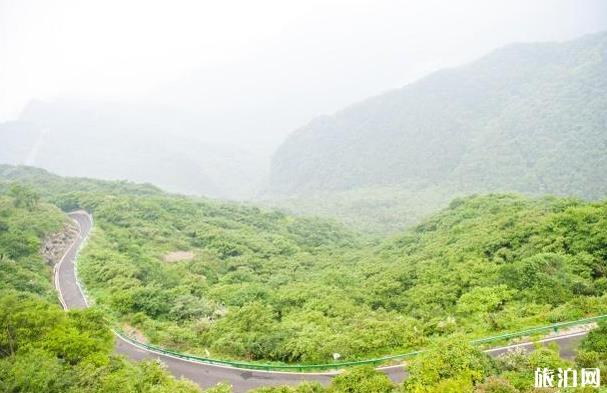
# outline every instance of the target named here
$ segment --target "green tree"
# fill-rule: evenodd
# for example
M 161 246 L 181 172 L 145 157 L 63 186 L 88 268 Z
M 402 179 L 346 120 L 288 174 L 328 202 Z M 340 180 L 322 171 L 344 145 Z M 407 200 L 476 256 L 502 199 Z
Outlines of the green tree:
M 594 329 L 585 337 L 580 346 L 575 360 L 579 367 L 590 368 L 600 368 L 602 375 L 607 375 L 607 322 L 601 322 L 598 328 Z
M 395 389 L 395 385 L 390 380 L 387 375 L 376 370 L 369 366 L 364 367 L 358 367 L 347 370 L 334 377 L 328 390 L 330 393 L 387 393 L 391 392 Z
M 414 359 L 409 369 L 410 375 L 404 382 L 404 392 L 427 392 L 443 388 L 455 391 L 458 386 L 462 391 L 471 390 L 473 384 L 481 381 L 495 370 L 494 362 L 488 356 L 470 345 L 462 337 L 457 337 L 440 341 Z
M 19 208 L 24 207 L 29 210 L 33 210 L 37 205 L 40 199 L 40 195 L 34 191 L 31 187 L 21 184 L 17 183 L 13 183 L 10 188 L 9 195 L 14 198 L 15 206 Z

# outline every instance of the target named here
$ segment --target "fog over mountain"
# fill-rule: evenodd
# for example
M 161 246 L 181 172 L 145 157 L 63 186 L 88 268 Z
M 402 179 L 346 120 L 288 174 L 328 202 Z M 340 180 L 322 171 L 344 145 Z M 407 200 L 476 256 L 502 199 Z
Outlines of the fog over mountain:
M 33 0 L 0 0 L 0 384 L 3 392 L 88 393 L 99 392 L 208 393 L 529 393 L 558 387 L 607 390 L 600 386 L 600 374 L 607 374 L 607 0 Z
M 607 5 L 600 1 L 544 0 L 530 3 L 523 0 L 491 4 L 478 0 L 465 0 L 454 6 L 445 6 L 443 2 L 396 2 L 389 0 L 283 2 L 272 0 L 256 2 L 202 2 L 186 0 L 168 3 L 142 1 L 90 1 L 86 6 L 60 0 L 56 2 L 0 0 L 0 120 L 0 163 L 37 165 L 62 175 L 81 176 L 150 182 L 170 191 L 236 199 L 254 198 L 261 190 L 281 191 L 289 186 L 276 179 L 276 169 L 268 188 L 270 157 L 288 135 L 319 116 L 329 114 L 355 102 L 414 81 L 432 71 L 468 62 L 496 48 L 512 42 L 563 40 L 607 28 Z M 301 185 L 299 167 L 290 181 Z M 354 182 L 365 182 L 363 174 Z
M 156 111 L 151 107 L 94 101 L 57 100 L 51 103 L 36 101 L 30 103 L 19 120 L 0 125 L 0 133 L 5 141 L 0 147 L 0 156 L 3 162 L 24 164 L 41 167 L 64 175 L 96 177 L 106 179 L 124 179 L 152 183 L 170 191 L 192 194 L 201 194 L 218 197 L 240 197 L 251 195 L 264 172 L 263 161 L 256 152 L 232 145 L 203 141 L 192 136 L 191 128 L 183 127 L 178 119 L 183 119 L 178 114 L 165 109 Z
M 391 220 L 383 215 L 410 217 L 434 209 L 456 195 L 476 192 L 513 191 L 531 194 L 555 194 L 597 199 L 607 194 L 607 33 L 599 33 L 563 43 L 515 44 L 507 46 L 467 65 L 439 71 L 411 84 L 353 105 L 331 116 L 320 117 L 293 133 L 277 151 L 272 160 L 269 194 L 313 199 L 303 207 L 295 202 L 296 207 L 305 210 L 326 209 L 326 214 L 339 216 L 346 206 L 358 206 L 349 214 L 369 215 L 381 220 Z M 392 199 L 399 193 L 398 202 L 376 199 L 380 192 Z M 410 214 L 400 211 L 403 205 L 408 207 Z

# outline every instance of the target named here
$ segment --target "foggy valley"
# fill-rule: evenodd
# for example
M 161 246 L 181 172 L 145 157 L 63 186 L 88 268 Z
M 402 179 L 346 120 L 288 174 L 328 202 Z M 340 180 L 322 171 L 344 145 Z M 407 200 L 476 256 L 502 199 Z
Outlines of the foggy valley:
M 0 391 L 16 393 L 449 393 L 605 392 L 607 369 L 607 2 L 599 0 L 461 1 L 330 0 L 288 1 L 0 0 Z

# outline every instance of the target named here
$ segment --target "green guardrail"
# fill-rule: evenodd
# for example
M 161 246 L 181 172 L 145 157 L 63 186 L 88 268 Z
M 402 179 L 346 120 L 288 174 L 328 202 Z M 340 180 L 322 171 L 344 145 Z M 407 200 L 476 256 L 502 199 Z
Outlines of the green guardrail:
M 406 353 L 356 361 L 348 361 L 318 364 L 298 364 L 288 365 L 268 364 L 240 361 L 235 361 L 196 356 L 163 348 L 155 345 L 143 343 L 129 337 L 123 332 L 114 328 L 114 333 L 124 340 L 133 344 L 157 353 L 168 355 L 186 360 L 209 364 L 226 366 L 236 368 L 255 370 L 274 371 L 298 371 L 302 372 L 309 371 L 336 370 L 348 367 L 363 365 L 372 365 L 376 366 L 391 360 L 404 360 L 415 356 L 425 351 L 423 350 L 414 351 Z M 553 331 L 568 327 L 582 325 L 607 320 L 607 314 L 598 316 L 537 327 L 516 332 L 503 334 L 480 339 L 470 340 L 471 345 L 477 345 L 517 338 Z
M 159 353 L 183 359 L 207 364 L 220 365 L 244 369 L 271 371 L 284 371 L 337 370 L 346 367 L 350 367 L 360 365 L 378 365 L 393 359 L 402 359 L 415 356 L 423 351 L 414 351 L 409 353 L 364 360 L 317 364 L 294 364 L 290 365 L 268 364 L 249 362 L 218 359 L 203 357 L 166 349 L 152 344 L 148 344 L 140 342 L 129 337 L 122 332 L 115 329 L 114 333 L 124 340 L 129 342 L 137 346 Z
M 562 322 L 544 326 L 524 330 L 512 333 L 508 333 L 481 339 L 472 340 L 470 343 L 474 345 L 493 342 L 503 340 L 527 336 L 550 331 L 555 331 L 556 333 L 559 329 L 607 320 L 607 315 L 598 315 L 600 316 L 591 317 L 572 321 Z

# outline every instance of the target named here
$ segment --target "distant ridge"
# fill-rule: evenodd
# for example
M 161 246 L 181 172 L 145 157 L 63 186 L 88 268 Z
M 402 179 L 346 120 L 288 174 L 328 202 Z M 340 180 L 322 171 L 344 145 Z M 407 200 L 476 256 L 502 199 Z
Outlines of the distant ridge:
M 331 216 L 364 229 L 395 231 L 412 224 L 446 204 L 455 196 L 488 192 L 516 192 L 533 195 L 552 194 L 598 199 L 607 195 L 607 33 L 603 32 L 562 43 L 513 44 L 499 49 L 476 61 L 460 67 L 438 71 L 416 82 L 355 104 L 331 116 L 322 116 L 292 133 L 273 155 L 269 181 L 262 197 L 272 205 L 286 208 L 293 212 Z
M 320 117 L 290 135 L 273 156 L 268 194 L 297 195 L 317 191 L 354 189 L 372 186 L 388 186 L 424 183 L 485 191 L 504 189 L 528 193 L 571 194 L 591 198 L 599 198 L 607 193 L 607 33 L 599 33 L 563 43 L 541 43 L 509 45 L 465 66 L 436 72 L 412 84 L 353 105 L 331 116 Z

